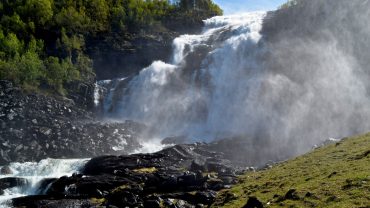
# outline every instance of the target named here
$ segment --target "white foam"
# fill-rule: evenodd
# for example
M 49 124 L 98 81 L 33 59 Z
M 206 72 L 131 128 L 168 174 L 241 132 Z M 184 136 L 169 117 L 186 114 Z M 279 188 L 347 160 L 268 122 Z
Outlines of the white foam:
M 59 178 L 63 176 L 69 176 L 74 173 L 78 173 L 83 166 L 89 159 L 45 159 L 38 162 L 12 163 L 8 166 L 12 172 L 12 174 L 6 175 L 0 175 L 0 178 L 15 177 L 26 179 L 29 183 L 23 187 L 17 187 L 6 189 L 4 195 L 0 195 L 0 207 L 6 207 L 10 206 L 10 199 L 18 197 L 37 194 L 40 182 L 45 179 L 52 178 Z M 0 169 L 2 168 L 0 165 Z
M 143 146 L 142 147 L 134 151 L 132 154 L 147 153 L 154 153 L 159 151 L 167 147 L 173 146 L 171 145 L 167 145 L 161 144 L 161 139 L 151 139 L 147 141 L 143 141 L 139 143 Z

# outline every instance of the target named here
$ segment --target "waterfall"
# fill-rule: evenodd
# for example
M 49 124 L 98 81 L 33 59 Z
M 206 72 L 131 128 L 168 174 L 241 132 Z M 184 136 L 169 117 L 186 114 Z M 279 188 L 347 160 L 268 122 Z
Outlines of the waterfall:
M 10 174 L 0 175 L 0 179 L 13 178 L 25 179 L 25 184 L 20 186 L 9 188 L 4 190 L 4 194 L 0 196 L 0 207 L 11 207 L 11 203 L 10 199 L 23 196 L 42 194 L 48 190 L 41 190 L 40 187 L 42 180 L 48 179 L 59 178 L 63 176 L 69 176 L 73 173 L 78 173 L 80 170 L 89 159 L 46 159 L 39 162 L 12 163 L 8 167 L 11 172 Z M 0 166 L 0 170 L 4 167 Z
M 240 82 L 234 82 L 235 77 L 239 79 L 255 73 L 255 62 L 260 52 L 256 49 L 261 36 L 259 32 L 266 12 L 254 12 L 247 14 L 212 18 L 205 21 L 204 32 L 198 35 L 183 35 L 173 40 L 174 51 L 171 64 L 160 61 L 155 61 L 148 67 L 142 70 L 139 75 L 133 78 L 129 83 L 128 90 L 115 105 L 114 110 L 111 116 L 122 119 L 133 119 L 150 125 L 154 124 L 157 128 L 161 129 L 162 136 L 167 136 L 186 133 L 190 136 L 207 138 L 216 135 L 223 136 L 233 124 L 229 121 L 236 109 L 229 112 L 222 110 L 228 98 L 222 99 L 224 94 L 228 94 L 230 102 L 234 102 L 232 108 L 242 107 L 241 103 L 245 93 L 240 90 L 240 94 L 231 94 L 235 89 L 243 87 Z M 105 103 L 115 103 L 107 96 Z M 250 56 L 244 59 L 243 54 L 248 52 Z M 225 86 L 226 82 L 230 86 Z
M 155 128 L 160 138 L 183 135 L 195 141 L 235 136 L 243 136 L 267 148 L 259 150 L 283 157 L 295 155 L 305 152 L 315 145 L 329 138 L 340 138 L 370 130 L 370 100 L 368 94 L 370 88 L 364 77 L 364 72 L 351 51 L 341 47 L 342 42 L 334 35 L 327 37 L 328 31 L 318 31 L 317 39 L 309 39 L 294 35 L 282 37 L 274 42 L 269 42 L 261 33 L 266 12 L 253 12 L 239 15 L 216 17 L 205 20 L 204 32 L 197 35 L 182 35 L 173 41 L 173 56 L 171 62 L 155 61 L 128 82 L 124 90 L 115 89 L 115 93 L 120 93 L 120 98 L 105 103 L 111 103 L 107 116 L 116 119 L 130 119 L 145 123 Z

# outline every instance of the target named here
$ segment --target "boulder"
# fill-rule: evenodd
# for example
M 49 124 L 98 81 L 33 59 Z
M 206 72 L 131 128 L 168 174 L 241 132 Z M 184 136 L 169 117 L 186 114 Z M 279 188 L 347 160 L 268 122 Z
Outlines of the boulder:
M 26 179 L 13 177 L 10 177 L 6 178 L 1 178 L 0 181 L 0 190 L 4 190 L 10 188 L 16 187 L 20 187 L 28 185 L 28 181 Z
M 2 168 L 1 166 L 0 173 L 2 175 L 9 175 L 13 174 L 13 173 L 10 167 L 8 166 L 3 166 Z
M 295 189 L 291 189 L 285 194 L 284 199 L 287 200 L 299 200 L 300 198 L 297 193 Z
M 249 198 L 246 205 L 242 207 L 245 208 L 262 208 L 264 207 L 262 202 L 257 199 L 258 198 L 251 196 L 253 197 L 249 197 Z

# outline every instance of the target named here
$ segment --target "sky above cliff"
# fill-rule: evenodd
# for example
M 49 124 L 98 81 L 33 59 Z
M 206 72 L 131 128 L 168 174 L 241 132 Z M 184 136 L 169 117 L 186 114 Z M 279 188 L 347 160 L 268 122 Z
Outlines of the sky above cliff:
M 214 2 L 221 6 L 221 7 L 226 15 L 229 14 L 239 13 L 251 11 L 272 10 L 276 9 L 279 6 L 287 1 L 288 0 L 214 0 Z

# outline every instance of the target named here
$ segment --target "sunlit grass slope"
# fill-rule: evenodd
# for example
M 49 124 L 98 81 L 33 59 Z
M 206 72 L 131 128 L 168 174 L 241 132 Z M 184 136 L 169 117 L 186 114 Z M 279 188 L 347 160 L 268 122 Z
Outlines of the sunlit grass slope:
M 256 197 L 262 203 L 264 207 L 362 207 L 370 208 L 370 134 L 344 139 L 340 142 L 319 148 L 307 154 L 286 162 L 277 165 L 270 169 L 261 171 L 248 173 L 240 178 L 240 183 L 229 190 L 226 190 L 220 193 L 214 207 L 230 207 L 235 208 L 245 206 L 250 197 Z

